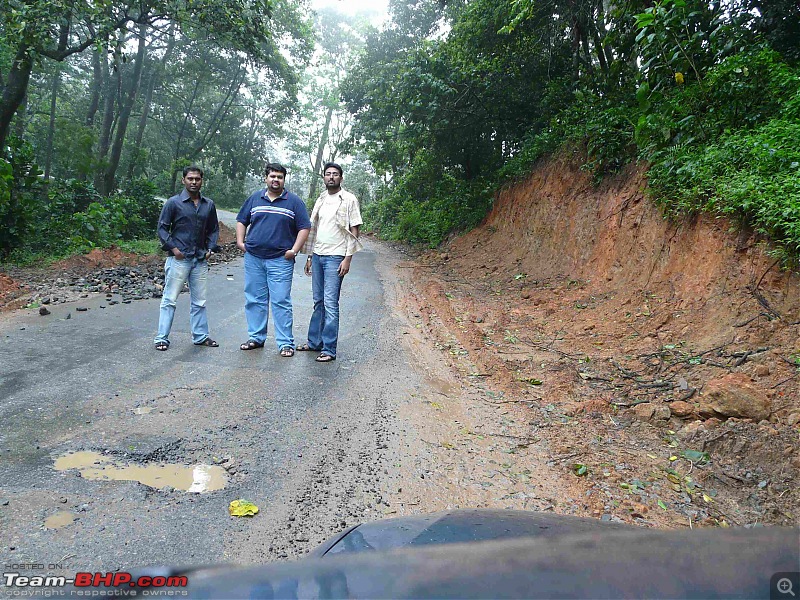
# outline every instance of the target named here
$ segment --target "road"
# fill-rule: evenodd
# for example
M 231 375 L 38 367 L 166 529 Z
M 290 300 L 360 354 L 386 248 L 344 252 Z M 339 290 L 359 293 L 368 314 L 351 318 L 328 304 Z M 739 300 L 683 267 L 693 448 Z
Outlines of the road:
M 109 306 L 104 295 L 50 307 L 53 313 L 43 318 L 33 309 L 0 315 L 0 420 L 0 555 L 4 565 L 47 565 L 46 573 L 68 575 L 77 570 L 115 570 L 157 564 L 255 563 L 298 557 L 335 532 L 357 522 L 383 517 L 388 511 L 394 471 L 406 468 L 401 450 L 404 432 L 396 416 L 398 405 L 425 384 L 411 366 L 413 360 L 398 342 L 405 324 L 390 309 L 384 280 L 395 259 L 388 250 L 370 246 L 355 259 L 343 289 L 339 358 L 332 364 L 316 364 L 313 353 L 298 353 L 292 358 L 279 358 L 271 333 L 264 349 L 244 352 L 238 346 L 246 338 L 241 261 L 212 267 L 208 302 L 211 331 L 220 348 L 193 347 L 188 328 L 188 293 L 180 296 L 169 352 L 156 352 L 152 342 L 158 316 L 158 299 Z M 311 308 L 310 281 L 297 264 L 293 285 L 296 342 L 303 342 Z M 162 465 L 188 468 L 191 489 L 200 489 L 210 465 L 216 469 L 222 489 L 197 493 L 180 489 L 186 482 Z M 247 498 L 261 509 L 255 518 L 233 518 L 227 513 L 230 501 Z M 84 452 L 94 452 L 86 464 L 79 464 Z

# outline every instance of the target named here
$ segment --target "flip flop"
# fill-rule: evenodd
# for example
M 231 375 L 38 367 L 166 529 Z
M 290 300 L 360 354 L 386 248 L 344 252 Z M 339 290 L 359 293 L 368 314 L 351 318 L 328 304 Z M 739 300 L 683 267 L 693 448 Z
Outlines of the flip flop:
M 155 349 L 159 351 L 165 351 L 169 349 L 169 344 L 165 342 L 161 341 L 155 344 Z
M 315 360 L 322 363 L 335 361 L 337 357 L 322 353 Z
M 206 338 L 206 339 L 201 342 L 193 344 L 199 346 L 214 347 L 218 347 L 219 345 L 218 343 L 209 337 Z
M 289 347 L 285 347 L 280 350 L 280 356 L 285 357 L 290 357 L 294 356 L 295 352 L 294 348 Z
M 296 350 L 299 351 L 310 351 L 317 352 L 320 350 L 311 347 L 307 344 L 302 344 L 298 346 L 297 346 Z

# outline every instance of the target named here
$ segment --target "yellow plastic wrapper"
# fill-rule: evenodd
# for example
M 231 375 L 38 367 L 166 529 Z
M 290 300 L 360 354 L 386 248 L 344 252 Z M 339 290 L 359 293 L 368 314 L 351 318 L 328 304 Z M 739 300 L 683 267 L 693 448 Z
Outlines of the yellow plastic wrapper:
M 239 499 L 230 502 L 229 509 L 229 515 L 237 517 L 248 517 L 253 516 L 259 512 L 259 508 L 250 501 Z

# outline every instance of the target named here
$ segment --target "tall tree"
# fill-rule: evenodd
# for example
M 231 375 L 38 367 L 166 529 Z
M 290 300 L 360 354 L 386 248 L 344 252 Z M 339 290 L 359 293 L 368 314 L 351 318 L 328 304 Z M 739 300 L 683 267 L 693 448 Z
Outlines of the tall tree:
M 140 87 L 145 59 L 146 47 L 146 29 L 145 25 L 139 25 L 138 34 L 138 47 L 134 62 L 133 71 L 127 85 L 126 93 L 120 100 L 120 112 L 118 118 L 114 140 L 102 181 L 102 185 L 98 190 L 101 194 L 108 195 L 114 190 L 116 173 L 119 163 L 130 116 Z
M 157 26 L 168 21 L 175 22 L 197 39 L 203 39 L 217 46 L 234 49 L 271 68 L 286 82 L 294 79 L 290 63 L 280 50 L 280 44 L 287 45 L 283 37 L 287 27 L 271 22 L 274 4 L 271 0 L 232 0 L 222 3 L 205 0 L 152 0 L 138 1 L 110 0 L 106 2 L 75 2 L 71 0 L 3 0 L 3 9 L 0 13 L 0 29 L 14 58 L 2 86 L 2 103 L 0 107 L 0 149 L 4 145 L 11 121 L 25 95 L 35 63 L 45 58 L 61 61 L 98 43 L 107 41 L 114 32 L 141 25 Z M 284 2 L 279 4 L 291 18 L 297 37 L 290 37 L 288 45 L 294 51 L 307 52 L 302 18 L 290 11 Z

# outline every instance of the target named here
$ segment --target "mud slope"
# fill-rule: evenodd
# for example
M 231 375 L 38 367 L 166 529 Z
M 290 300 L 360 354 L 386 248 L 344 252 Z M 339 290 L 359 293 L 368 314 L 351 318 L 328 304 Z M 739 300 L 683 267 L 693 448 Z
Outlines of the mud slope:
M 565 158 L 540 165 L 527 179 L 498 193 L 493 209 L 481 226 L 415 262 L 414 270 L 419 296 L 413 309 L 423 315 L 424 329 L 459 373 L 464 389 L 478 390 L 513 415 L 518 433 L 538 442 L 526 466 L 541 471 L 542 451 L 561 480 L 578 486 L 577 496 L 555 503 L 554 510 L 656 525 L 742 525 L 750 523 L 797 523 L 800 404 L 798 396 L 800 277 L 778 269 L 765 244 L 750 233 L 737 230 L 727 220 L 703 217 L 673 223 L 645 195 L 646 181 L 643 171 L 631 169 L 597 186 Z

